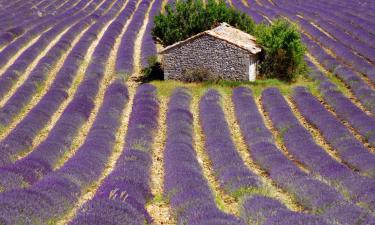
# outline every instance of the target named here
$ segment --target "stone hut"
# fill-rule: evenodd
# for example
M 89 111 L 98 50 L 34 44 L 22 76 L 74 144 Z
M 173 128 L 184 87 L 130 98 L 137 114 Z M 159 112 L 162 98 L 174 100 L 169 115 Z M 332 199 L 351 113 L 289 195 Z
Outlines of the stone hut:
M 163 49 L 160 53 L 162 56 L 162 63 L 164 70 L 164 79 L 185 80 L 183 76 L 188 76 L 189 72 L 197 70 L 201 71 L 205 71 L 205 74 L 209 74 L 210 78 L 227 80 L 246 81 L 255 81 L 257 74 L 258 54 L 262 49 L 256 44 L 256 38 L 223 22 L 221 25 L 213 29 L 202 32 L 183 41 L 178 42 Z

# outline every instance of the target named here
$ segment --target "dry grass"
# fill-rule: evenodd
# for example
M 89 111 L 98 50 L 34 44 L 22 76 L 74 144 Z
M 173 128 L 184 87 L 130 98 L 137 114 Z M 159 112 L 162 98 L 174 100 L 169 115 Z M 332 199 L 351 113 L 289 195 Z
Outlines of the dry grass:
M 152 147 L 152 159 L 151 174 L 150 187 L 153 195 L 155 196 L 153 200 L 147 204 L 146 208 L 149 213 L 154 220 L 154 224 L 170 225 L 177 224 L 173 216 L 170 208 L 168 204 L 163 197 L 164 175 L 164 151 L 166 140 L 166 133 L 167 129 L 166 124 L 166 118 L 168 99 L 167 97 L 159 97 L 160 103 L 159 117 L 158 124 L 158 131 L 155 137 L 154 143 Z
M 197 154 L 197 159 L 202 169 L 204 176 L 207 180 L 210 187 L 212 193 L 215 198 L 216 203 L 221 210 L 225 212 L 230 214 L 239 215 L 239 211 L 238 202 L 235 198 L 225 193 L 223 189 L 221 188 L 218 180 L 213 170 L 211 162 L 208 155 L 205 150 L 204 138 L 204 134 L 202 128 L 200 124 L 199 113 L 199 100 L 202 95 L 195 92 L 192 96 L 191 111 L 193 115 L 194 123 L 193 121 L 194 131 L 194 140 L 195 144 L 194 148 Z
M 165 6 L 168 4 L 169 0 L 163 0 L 161 7 L 161 12 L 164 13 L 165 11 Z
M 265 194 L 270 197 L 278 199 L 280 201 L 290 209 L 294 211 L 302 211 L 303 207 L 293 200 L 293 197 L 291 196 L 285 191 L 278 187 L 276 183 L 274 183 L 267 173 L 266 171 L 262 170 L 260 166 L 254 162 L 254 161 L 241 133 L 240 127 L 237 121 L 234 110 L 234 106 L 232 101 L 230 95 L 222 92 L 222 100 L 223 110 L 228 123 L 229 128 L 232 135 L 233 140 L 239 153 L 245 164 L 252 172 L 256 174 L 262 183 L 262 186 L 264 186 L 264 190 L 263 194 Z
M 243 6 L 250 7 L 249 3 L 245 0 L 241 0 L 242 4 L 243 4 L 245 5 Z

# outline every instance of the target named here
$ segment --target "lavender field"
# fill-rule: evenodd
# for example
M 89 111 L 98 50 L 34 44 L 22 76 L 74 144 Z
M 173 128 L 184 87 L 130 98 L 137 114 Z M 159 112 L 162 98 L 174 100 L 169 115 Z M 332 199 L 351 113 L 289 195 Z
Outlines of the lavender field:
M 274 81 L 262 81 L 227 84 L 184 83 L 175 81 L 162 81 L 140 82 L 143 68 L 148 66 L 148 57 L 155 56 L 162 47 L 154 43 L 151 34 L 154 18 L 170 0 L 0 0 L 0 225 L 97 225 L 143 225 L 147 224 L 168 225 L 375 225 L 375 0 L 227 0 L 227 5 L 249 14 L 256 23 L 270 23 L 279 16 L 297 23 L 308 50 L 305 59 L 309 68 L 308 75 L 291 84 Z

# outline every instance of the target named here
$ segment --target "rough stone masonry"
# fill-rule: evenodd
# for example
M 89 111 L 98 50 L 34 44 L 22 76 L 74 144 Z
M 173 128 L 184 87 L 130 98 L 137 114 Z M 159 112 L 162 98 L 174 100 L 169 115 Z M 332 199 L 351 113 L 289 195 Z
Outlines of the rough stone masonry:
M 162 51 L 162 63 L 164 71 L 164 79 L 184 80 L 184 76 L 188 76 L 186 72 L 199 69 L 200 70 L 208 71 L 214 79 L 219 78 L 225 80 L 245 81 L 249 80 L 249 75 L 250 65 L 255 63 L 255 68 L 257 65 L 257 55 L 244 48 L 219 37 L 210 34 L 210 33 L 203 32 L 191 38 L 168 47 Z M 254 74 L 258 72 L 255 69 Z

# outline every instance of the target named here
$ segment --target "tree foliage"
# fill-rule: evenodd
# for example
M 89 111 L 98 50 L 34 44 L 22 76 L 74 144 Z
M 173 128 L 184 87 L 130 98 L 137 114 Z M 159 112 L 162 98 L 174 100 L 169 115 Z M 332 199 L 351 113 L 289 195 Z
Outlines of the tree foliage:
M 174 5 L 168 4 L 165 8 L 165 12 L 158 15 L 154 18 L 154 25 L 152 32 L 153 38 L 163 45 L 167 46 L 186 39 L 194 35 L 217 26 L 220 22 L 225 22 L 256 37 L 258 42 L 263 47 L 263 52 L 261 55 L 261 61 L 259 65 L 260 73 L 266 78 L 277 78 L 281 80 L 290 81 L 294 80 L 296 76 L 305 72 L 306 66 L 303 57 L 305 53 L 306 49 L 302 43 L 301 38 L 296 26 L 285 20 L 278 19 L 271 25 L 262 24 L 256 25 L 248 15 L 241 12 L 232 7 L 228 7 L 223 0 L 216 1 L 210 0 L 204 6 L 201 0 L 182 0 L 174 2 Z
M 302 43 L 300 34 L 296 26 L 285 20 L 279 19 L 275 21 L 274 20 L 272 25 L 261 24 L 256 26 L 255 34 L 257 41 L 263 48 L 263 56 L 259 68 L 260 73 L 267 78 L 277 78 L 286 81 L 293 81 L 297 75 L 305 73 L 307 68 L 306 63 L 304 60 L 306 49 L 305 45 Z
M 231 25 L 247 32 L 250 33 L 254 31 L 255 25 L 252 19 L 247 15 L 227 6 L 225 2 L 221 0 L 218 3 L 214 0 L 209 0 L 206 6 L 203 5 L 202 1 L 198 0 L 187 0 L 185 1 L 176 1 L 174 5 L 168 4 L 165 8 L 165 13 L 155 16 L 154 21 L 154 26 L 152 32 L 153 37 L 157 39 L 162 45 L 166 46 L 190 37 L 196 34 L 212 28 L 216 25 L 222 22 L 226 22 Z

